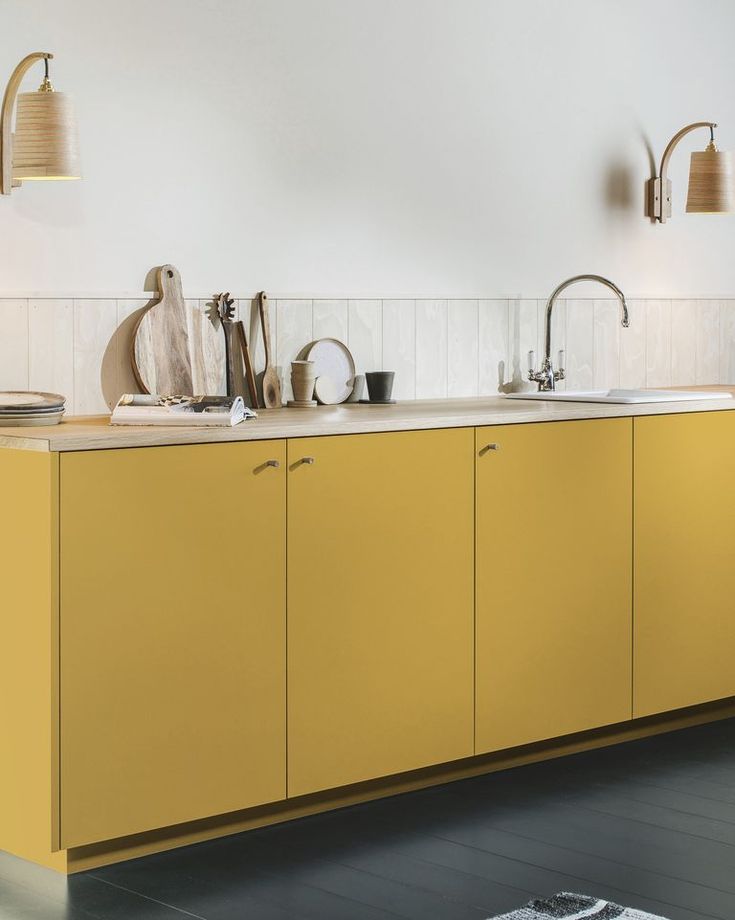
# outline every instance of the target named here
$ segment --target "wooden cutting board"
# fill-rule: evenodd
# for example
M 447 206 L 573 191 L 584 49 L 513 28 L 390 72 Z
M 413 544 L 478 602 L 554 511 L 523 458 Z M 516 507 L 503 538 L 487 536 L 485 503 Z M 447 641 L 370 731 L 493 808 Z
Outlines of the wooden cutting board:
M 225 395 L 226 389 L 225 343 L 221 325 L 206 305 L 197 301 L 184 301 L 180 273 L 172 264 L 159 267 L 157 275 L 158 300 L 148 308 L 139 321 L 134 334 L 132 362 L 136 379 L 144 392 L 166 395 Z

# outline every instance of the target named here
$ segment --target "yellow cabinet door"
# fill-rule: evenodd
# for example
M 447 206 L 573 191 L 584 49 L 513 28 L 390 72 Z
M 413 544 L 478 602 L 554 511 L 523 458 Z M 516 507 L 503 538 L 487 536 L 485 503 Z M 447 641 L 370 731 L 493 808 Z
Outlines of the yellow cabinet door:
M 61 459 L 61 662 L 61 846 L 71 847 L 236 810 L 285 798 L 285 441 L 94 451 L 64 454 Z
M 735 411 L 718 411 L 635 419 L 635 487 L 634 712 L 639 717 L 735 695 Z
M 458 429 L 289 440 L 288 515 L 288 785 L 290 797 L 471 756 L 473 749 L 473 429 Z
M 476 745 L 478 753 L 503 749 L 630 719 L 631 715 L 632 424 L 629 418 L 501 426 L 477 430 L 476 711 Z

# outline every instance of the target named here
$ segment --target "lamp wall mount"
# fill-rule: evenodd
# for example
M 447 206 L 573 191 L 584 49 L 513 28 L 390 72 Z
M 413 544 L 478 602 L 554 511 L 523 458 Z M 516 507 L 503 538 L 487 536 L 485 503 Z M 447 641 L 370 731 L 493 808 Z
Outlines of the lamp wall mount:
M 26 73 L 36 61 L 42 60 L 46 62 L 46 69 L 48 60 L 53 58 L 53 54 L 48 52 L 35 52 L 26 56 L 17 66 L 11 76 L 6 88 L 0 112 L 0 173 L 1 191 L 3 195 L 10 195 L 13 188 L 21 185 L 21 180 L 13 180 L 12 173 L 12 146 L 13 142 L 12 127 L 12 116 L 21 82 Z M 44 85 L 48 79 L 47 70 Z
M 705 181 L 710 187 L 706 189 L 705 194 L 714 195 L 712 207 L 701 207 L 692 203 L 692 175 L 690 171 L 690 195 L 687 205 L 687 211 L 722 211 L 730 209 L 724 205 L 725 198 L 729 196 L 728 178 L 725 174 L 725 164 L 729 164 L 729 155 L 719 153 L 714 143 L 714 130 L 717 126 L 716 122 L 702 121 L 687 125 L 674 135 L 664 150 L 658 174 L 647 182 L 646 213 L 653 221 L 663 223 L 672 216 L 672 186 L 667 174 L 669 162 L 675 148 L 682 139 L 691 132 L 701 128 L 710 129 L 710 141 L 705 152 L 716 164 L 721 158 L 723 166 L 715 165 L 707 170 L 708 175 Z M 701 173 L 702 165 L 696 168 Z
M 5 196 L 24 181 L 63 180 L 80 179 L 81 175 L 78 135 L 72 98 L 67 94 L 55 91 L 49 79 L 48 62 L 54 56 L 49 52 L 34 52 L 23 59 L 15 69 L 6 88 L 0 112 L 0 190 Z M 21 81 L 31 66 L 38 61 L 44 62 L 44 78 L 35 92 L 19 92 Z M 12 126 L 15 112 L 15 134 Z

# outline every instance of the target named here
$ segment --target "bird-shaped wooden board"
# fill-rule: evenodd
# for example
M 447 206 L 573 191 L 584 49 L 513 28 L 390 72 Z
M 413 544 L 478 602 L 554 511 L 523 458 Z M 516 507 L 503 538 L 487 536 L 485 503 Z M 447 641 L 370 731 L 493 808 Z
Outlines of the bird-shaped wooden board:
M 166 395 L 226 395 L 225 346 L 221 325 L 212 319 L 211 312 L 201 308 L 199 302 L 184 301 L 180 274 L 174 265 L 162 265 L 157 272 L 158 300 L 145 311 L 139 321 L 134 334 L 132 362 L 136 379 L 144 392 Z

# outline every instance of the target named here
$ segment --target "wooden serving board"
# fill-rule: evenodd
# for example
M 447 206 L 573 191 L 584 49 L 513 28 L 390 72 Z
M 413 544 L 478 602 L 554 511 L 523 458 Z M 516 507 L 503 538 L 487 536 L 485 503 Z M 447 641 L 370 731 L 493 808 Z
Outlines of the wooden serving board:
M 139 321 L 134 334 L 132 361 L 135 376 L 143 392 L 165 395 L 226 395 L 225 341 L 220 322 L 212 317 L 212 311 L 198 301 L 186 301 L 183 296 L 180 273 L 172 264 L 159 267 L 157 276 L 158 300 L 148 308 Z

